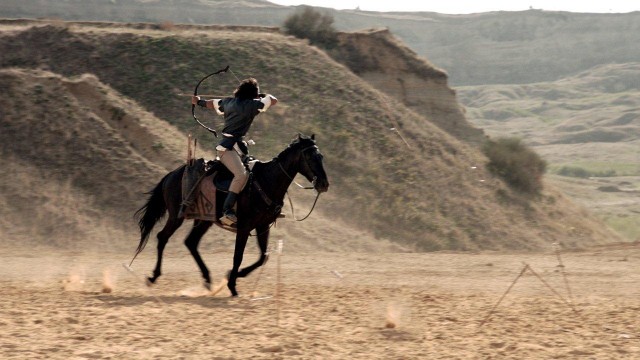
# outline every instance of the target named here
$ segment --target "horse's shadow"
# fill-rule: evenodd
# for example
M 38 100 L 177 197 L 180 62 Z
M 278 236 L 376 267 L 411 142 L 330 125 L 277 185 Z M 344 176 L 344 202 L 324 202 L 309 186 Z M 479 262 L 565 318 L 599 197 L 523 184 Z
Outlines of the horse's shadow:
M 135 307 L 145 305 L 150 302 L 154 302 L 164 306 L 168 306 L 180 304 L 197 305 L 208 308 L 224 308 L 226 309 L 241 308 L 246 305 L 238 298 L 224 297 L 202 296 L 194 297 L 182 295 L 134 295 L 128 296 L 120 295 L 98 294 L 92 293 L 93 298 L 102 302 L 105 306 L 114 308 L 127 307 Z

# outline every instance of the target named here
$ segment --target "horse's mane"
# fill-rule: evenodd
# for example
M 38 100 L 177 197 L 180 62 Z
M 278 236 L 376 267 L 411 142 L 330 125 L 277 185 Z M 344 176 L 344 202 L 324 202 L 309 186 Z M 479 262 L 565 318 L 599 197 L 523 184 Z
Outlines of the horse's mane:
M 310 145 L 315 145 L 315 140 L 311 137 L 306 136 L 299 134 L 291 143 L 272 160 L 277 160 L 290 152 L 297 150 L 303 147 L 312 146 Z
M 315 145 L 315 140 L 311 137 L 299 134 L 289 145 L 276 156 L 269 161 L 265 162 L 257 162 L 254 168 L 254 172 L 255 171 L 267 165 L 273 164 L 280 161 L 290 153 L 294 151 L 300 150 L 301 148 L 305 148 L 309 146 Z

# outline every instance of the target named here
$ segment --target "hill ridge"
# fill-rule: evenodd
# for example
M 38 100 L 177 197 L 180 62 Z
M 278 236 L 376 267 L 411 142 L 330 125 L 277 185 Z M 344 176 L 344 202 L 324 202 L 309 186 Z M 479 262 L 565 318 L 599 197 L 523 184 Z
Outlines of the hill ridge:
M 186 113 L 190 106 L 188 98 L 174 96 L 174 92 L 191 86 L 198 73 L 199 62 L 225 63 L 233 57 L 237 69 L 255 69 L 265 90 L 276 94 L 282 103 L 278 111 L 265 113 L 254 125 L 251 135 L 259 143 L 253 151 L 258 157 L 276 153 L 287 142 L 293 128 L 316 134 L 321 148 L 324 152 L 332 189 L 318 209 L 321 215 L 371 232 L 378 238 L 390 239 L 413 250 L 461 250 L 542 249 L 554 241 L 561 241 L 571 248 L 610 241 L 617 237 L 551 188 L 541 198 L 527 198 L 513 192 L 484 168 L 485 158 L 473 147 L 453 137 L 400 103 L 391 103 L 388 108 L 371 112 L 371 102 L 382 101 L 383 94 L 320 51 L 299 40 L 275 34 L 256 39 L 251 33 L 222 31 L 186 33 L 154 32 L 140 34 L 122 29 L 96 31 L 90 27 L 27 27 L 0 33 L 0 51 L 9 55 L 0 60 L 0 67 L 21 65 L 26 76 L 35 69 L 44 68 L 67 77 L 79 76 L 89 71 L 120 94 L 137 102 L 141 106 L 163 116 L 154 123 L 166 121 L 176 126 L 180 133 L 172 132 L 171 138 L 184 139 L 184 132 L 194 130 L 196 126 Z M 113 177 L 112 184 L 128 183 L 127 193 L 103 189 L 92 195 L 108 199 L 105 203 L 119 209 L 132 209 L 140 205 L 140 195 L 160 179 L 150 175 L 162 168 L 142 160 L 131 163 L 134 181 Z M 15 143 L 16 136 L 31 136 L 29 132 L 20 133 L 25 127 L 15 125 L 29 121 L 34 114 L 26 114 L 14 103 L 17 96 L 38 99 L 56 92 L 24 85 L 23 90 L 13 89 L 2 102 L 2 108 L 7 109 L 1 126 L 14 129 L 13 137 L 3 139 L 3 153 L 35 157 L 35 153 Z M 123 144 L 126 138 L 110 127 L 103 147 L 92 145 L 93 155 L 86 158 L 94 164 L 93 156 L 107 157 L 107 165 L 126 160 L 128 154 L 145 152 Z M 71 100 L 70 123 L 104 125 L 108 122 L 96 122 L 93 115 Z M 64 99 L 52 98 L 45 110 L 44 101 L 32 110 L 38 114 L 47 112 L 65 114 L 67 108 Z M 389 128 L 389 120 L 403 119 L 399 129 L 410 147 Z M 65 144 L 54 144 L 50 151 L 66 152 Z M 3 87 L 12 88 L 6 75 Z M 66 123 L 52 122 L 51 126 L 59 127 Z M 46 162 L 33 162 L 46 169 Z M 72 166 L 79 174 L 86 170 Z M 82 59 L 92 58 L 90 66 Z M 183 151 L 172 157 L 181 159 Z M 315 235 L 323 236 L 321 229 Z

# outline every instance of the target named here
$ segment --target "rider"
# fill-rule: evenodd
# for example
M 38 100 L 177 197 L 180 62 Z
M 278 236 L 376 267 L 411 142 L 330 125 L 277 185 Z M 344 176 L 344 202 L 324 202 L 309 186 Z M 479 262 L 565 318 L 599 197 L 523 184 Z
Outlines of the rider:
M 252 77 L 242 81 L 233 93 L 234 97 L 219 99 L 204 100 L 197 96 L 192 96 L 192 103 L 206 108 L 213 109 L 219 114 L 224 116 L 224 127 L 222 131 L 222 139 L 216 147 L 217 154 L 221 162 L 234 174 L 229 190 L 223 206 L 223 216 L 219 220 L 226 225 L 231 225 L 237 223 L 237 218 L 233 208 L 236 202 L 237 195 L 243 190 L 248 178 L 248 173 L 241 160 L 240 153 L 246 154 L 246 146 L 243 140 L 251 125 L 256 115 L 277 104 L 278 100 L 272 95 L 259 93 L 258 81 Z

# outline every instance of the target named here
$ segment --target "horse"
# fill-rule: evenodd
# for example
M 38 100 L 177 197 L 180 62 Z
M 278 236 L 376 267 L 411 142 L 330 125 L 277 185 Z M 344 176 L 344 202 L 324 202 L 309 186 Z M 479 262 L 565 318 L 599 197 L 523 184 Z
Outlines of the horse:
M 238 218 L 232 269 L 227 274 L 227 286 L 233 296 L 238 296 L 236 285 L 237 278 L 245 277 L 266 262 L 270 228 L 280 214 L 285 194 L 298 173 L 302 174 L 307 180 L 313 183 L 313 187 L 319 194 L 328 191 L 329 183 L 323 164 L 323 156 L 316 144 L 314 134 L 309 137 L 300 134 L 281 152 L 269 162 L 257 162 L 252 169 L 252 181 L 254 185 L 248 183 L 238 197 L 236 214 Z M 168 218 L 163 228 L 157 235 L 157 262 L 152 276 L 147 278 L 147 283 L 152 286 L 161 275 L 161 270 L 163 251 L 169 239 L 184 221 L 184 216 L 179 215 L 182 199 L 182 180 L 186 164 L 168 173 L 149 193 L 148 201 L 135 214 L 140 230 L 141 237 L 134 259 L 144 248 L 155 224 L 168 213 Z M 209 272 L 198 251 L 198 245 L 202 237 L 212 225 L 212 221 L 194 220 L 193 227 L 184 242 L 198 265 L 204 279 L 204 285 L 211 290 L 211 280 Z M 257 242 L 261 252 L 260 258 L 252 265 L 240 269 L 247 240 L 252 230 L 257 232 Z

